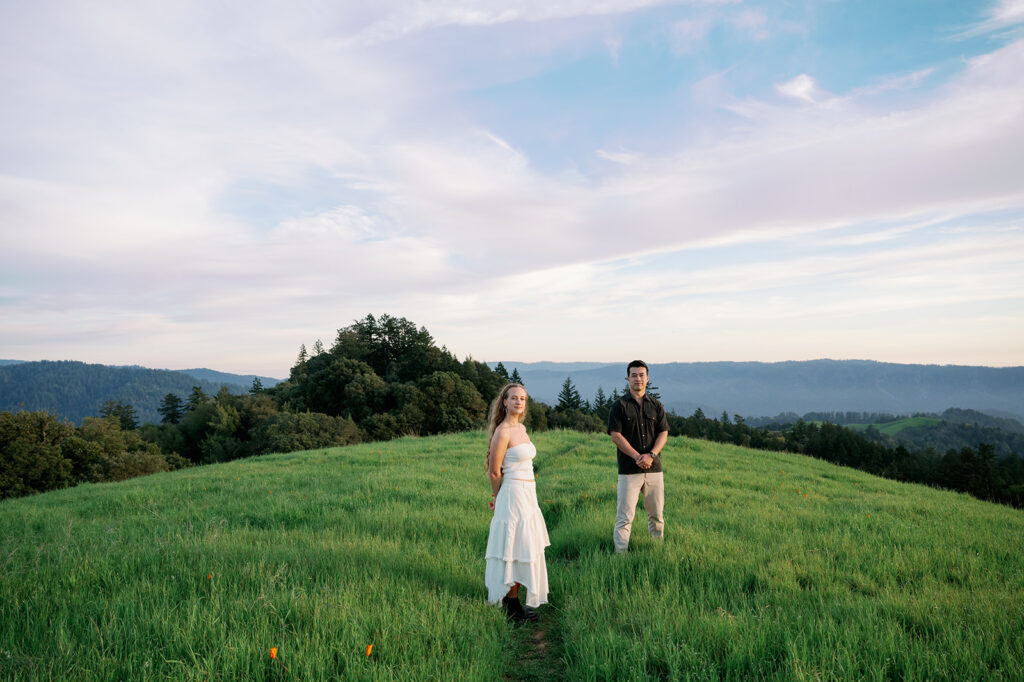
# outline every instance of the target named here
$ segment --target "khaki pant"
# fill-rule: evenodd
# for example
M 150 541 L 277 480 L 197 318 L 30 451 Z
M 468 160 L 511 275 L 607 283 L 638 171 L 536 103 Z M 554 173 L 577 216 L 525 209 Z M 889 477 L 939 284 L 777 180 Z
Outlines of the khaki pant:
M 613 537 L 616 552 L 624 552 L 628 547 L 633 519 L 635 514 L 639 495 L 643 493 L 645 509 L 647 513 L 649 533 L 653 538 L 661 540 L 663 536 L 664 485 L 662 472 L 625 475 L 618 475 L 617 497 L 618 501 L 617 514 Z

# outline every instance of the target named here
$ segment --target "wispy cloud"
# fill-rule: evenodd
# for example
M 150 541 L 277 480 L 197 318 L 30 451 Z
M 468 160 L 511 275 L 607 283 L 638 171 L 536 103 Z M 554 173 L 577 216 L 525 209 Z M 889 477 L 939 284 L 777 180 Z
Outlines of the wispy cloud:
M 806 74 L 800 74 L 790 80 L 776 84 L 776 90 L 782 94 L 789 97 L 811 103 L 815 102 L 820 96 L 818 87 L 814 78 Z
M 605 356 L 634 342 L 629 333 L 609 332 L 609 320 L 638 311 L 635 298 L 615 291 L 653 290 L 656 304 L 639 310 L 646 319 L 664 319 L 664 331 L 645 343 L 668 361 L 679 338 L 711 360 L 728 334 L 751 338 L 741 320 L 799 319 L 808 338 L 815 315 L 884 327 L 883 313 L 937 305 L 1020 308 L 1012 262 L 1024 259 L 1018 229 L 1024 209 L 1024 75 L 1024 39 L 986 48 L 950 69 L 916 64 L 902 72 L 874 71 L 843 87 L 823 62 L 800 61 L 778 46 L 797 29 L 764 4 L 610 1 L 598 3 L 392 3 L 339 10 L 327 3 L 288 11 L 266 7 L 243 14 L 208 5 L 42 10 L 6 6 L 0 25 L 0 81 L 9 105 L 0 108 L 0 305 L 5 339 L 0 356 L 27 358 L 91 348 L 90 360 L 155 364 L 174 351 L 182 364 L 212 364 L 203 354 L 240 338 L 252 340 L 252 352 L 220 355 L 229 369 L 282 373 L 297 346 L 371 311 L 407 315 L 460 353 L 560 359 Z M 998 234 L 986 223 L 956 240 L 933 227 L 1001 209 L 1011 217 Z M 576 114 L 574 96 L 584 87 L 611 93 Z M 1010 27 L 1021 4 L 1002 3 L 989 18 Z M 791 355 L 831 352 L 824 336 L 816 346 L 790 345 Z M 1018 316 L 987 311 L 987 317 L 1020 331 Z M 836 322 L 843 338 L 864 339 L 854 323 Z M 656 91 L 658 104 L 642 111 L 632 99 Z M 580 339 L 602 339 L 601 351 L 583 352 Z M 490 87 L 509 86 L 516 97 L 498 101 Z M 784 357 L 786 336 L 778 331 L 771 352 Z M 750 71 L 748 63 L 775 60 L 770 69 Z M 551 146 L 568 162 L 545 163 Z M 711 122 L 698 127 L 696 109 Z
M 987 12 L 984 20 L 960 33 L 960 37 L 964 37 L 1012 29 L 1019 31 L 1024 23 L 1024 0 L 998 0 Z

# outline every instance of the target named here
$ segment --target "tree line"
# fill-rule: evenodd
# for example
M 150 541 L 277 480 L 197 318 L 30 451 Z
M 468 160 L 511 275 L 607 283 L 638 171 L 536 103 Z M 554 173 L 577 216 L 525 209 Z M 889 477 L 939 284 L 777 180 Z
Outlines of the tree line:
M 516 368 L 510 373 L 500 362 L 494 369 L 469 357 L 461 361 L 444 347 L 438 347 L 427 330 L 403 318 L 369 315 L 340 330 L 329 348 L 317 340 L 309 350 L 303 344 L 286 381 L 265 389 L 257 377 L 248 393 L 234 394 L 224 387 L 212 396 L 197 384 L 188 395 L 166 394 L 158 408 L 160 423 L 139 424 L 133 405 L 108 400 L 98 416 L 85 419 L 78 428 L 44 412 L 0 413 L 0 499 L 84 483 L 113 480 L 200 464 L 220 462 L 272 452 L 284 452 L 481 428 L 488 404 L 507 381 L 523 383 Z M 836 424 L 797 421 L 753 426 L 739 415 L 708 418 L 699 408 L 689 417 L 668 413 L 670 433 L 759 449 L 797 452 L 903 481 L 912 481 L 968 492 L 983 499 L 1024 507 L 1024 464 L 1019 456 L 996 458 L 990 445 L 950 450 L 941 455 L 932 450 L 912 453 L 902 446 L 889 447 Z M 592 400 L 585 400 L 567 376 L 554 407 L 531 398 L 526 426 L 532 431 L 560 428 L 594 432 L 605 431 L 610 406 L 629 390 L 607 394 L 600 387 Z

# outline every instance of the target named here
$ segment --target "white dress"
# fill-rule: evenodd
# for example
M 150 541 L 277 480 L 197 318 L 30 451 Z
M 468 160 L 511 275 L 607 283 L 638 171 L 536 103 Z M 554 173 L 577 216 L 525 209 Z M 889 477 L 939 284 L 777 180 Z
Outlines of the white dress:
M 535 607 L 547 602 L 548 586 L 544 550 L 550 543 L 544 520 L 536 496 L 536 484 L 534 479 L 532 461 L 536 454 L 536 447 L 528 442 L 507 449 L 502 465 L 503 480 L 496 498 L 485 557 L 486 561 L 485 583 L 490 603 L 498 603 L 517 582 L 527 589 L 527 606 Z

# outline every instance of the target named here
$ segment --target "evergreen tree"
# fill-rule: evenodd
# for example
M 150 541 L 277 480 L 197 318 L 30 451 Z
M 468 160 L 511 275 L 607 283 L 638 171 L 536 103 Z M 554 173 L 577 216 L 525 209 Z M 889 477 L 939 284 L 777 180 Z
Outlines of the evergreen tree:
M 494 370 L 497 375 L 502 378 L 504 382 L 509 383 L 510 379 L 509 375 L 505 367 L 502 362 L 498 362 Z
M 200 386 L 193 386 L 192 390 L 186 402 L 186 410 L 190 412 L 194 411 L 200 406 L 209 401 L 209 397 L 205 393 Z
M 322 341 L 318 339 L 314 344 L 313 349 L 313 355 L 316 356 L 320 355 L 325 352 L 325 350 Z
M 595 395 L 591 410 L 594 415 L 603 422 L 607 422 L 610 410 L 614 400 L 610 398 L 604 393 L 603 388 L 599 386 Z
M 134 430 L 138 428 L 137 417 L 134 407 L 129 404 L 119 401 L 109 400 L 104 402 L 100 410 L 100 415 L 104 418 L 116 417 L 122 430 L 129 431 Z
M 249 393 L 255 395 L 261 393 L 264 389 L 260 378 L 258 376 L 254 378 Z
M 181 399 L 176 395 L 172 393 L 168 393 L 164 398 L 158 410 L 161 416 L 161 423 L 166 424 L 178 424 L 183 416 L 183 409 L 184 405 Z
M 510 383 L 516 383 L 525 386 L 525 384 L 522 379 L 518 372 L 518 368 L 514 368 L 512 373 L 509 379 Z
M 582 410 L 584 406 L 584 402 L 580 394 L 571 380 L 571 376 L 567 376 L 558 397 L 558 404 L 556 409 L 560 411 L 573 410 Z

